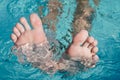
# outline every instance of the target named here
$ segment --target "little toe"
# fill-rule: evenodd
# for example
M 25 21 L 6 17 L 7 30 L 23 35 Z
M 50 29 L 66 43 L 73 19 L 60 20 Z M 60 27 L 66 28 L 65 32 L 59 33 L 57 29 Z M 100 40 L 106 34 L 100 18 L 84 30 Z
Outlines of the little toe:
M 94 47 L 93 49 L 92 47 L 92 52 L 96 54 L 98 51 L 98 47 Z
M 33 13 L 32 15 L 31 13 L 30 20 L 33 27 L 34 28 L 36 29 L 37 27 L 37 29 L 40 28 L 38 29 L 43 30 L 42 24 L 41 20 L 37 14 Z
M 96 63 L 99 61 L 99 57 L 96 55 L 95 54 L 92 58 L 91 68 L 92 66 L 92 68 L 95 67 Z
M 17 22 L 16 27 L 21 33 L 24 33 L 25 30 L 22 24 L 18 23 Z
M 27 21 L 23 16 L 20 20 L 20 21 L 24 26 L 26 30 L 31 30 L 30 26 Z
M 15 43 L 17 40 L 17 36 L 16 35 L 12 33 L 11 36 L 12 41 Z
M 98 63 L 99 58 L 96 54 L 95 56 L 92 57 L 94 65 L 97 61 Z
M 15 26 L 13 29 L 14 34 L 18 37 L 20 36 L 20 32 L 19 31 Z
M 82 30 L 74 37 L 73 42 L 73 43 L 81 45 L 85 42 L 88 37 L 88 31 L 84 30 Z

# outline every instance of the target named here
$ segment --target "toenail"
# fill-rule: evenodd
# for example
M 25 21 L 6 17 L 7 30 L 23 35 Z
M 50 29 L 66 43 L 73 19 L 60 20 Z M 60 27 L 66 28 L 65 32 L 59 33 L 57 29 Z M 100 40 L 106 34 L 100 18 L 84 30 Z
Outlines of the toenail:
M 36 15 L 38 14 L 35 13 L 31 14 L 31 17 L 38 16 Z
M 25 20 L 25 18 L 23 17 L 19 20 L 22 22 L 26 21 Z
M 92 52 L 97 53 L 98 52 L 98 48 L 96 47 L 94 47 L 92 51 Z
M 96 41 L 95 39 L 94 45 L 97 45 L 98 43 L 97 39 Z
M 86 30 L 82 30 L 79 32 L 83 32 L 88 33 L 88 31 Z

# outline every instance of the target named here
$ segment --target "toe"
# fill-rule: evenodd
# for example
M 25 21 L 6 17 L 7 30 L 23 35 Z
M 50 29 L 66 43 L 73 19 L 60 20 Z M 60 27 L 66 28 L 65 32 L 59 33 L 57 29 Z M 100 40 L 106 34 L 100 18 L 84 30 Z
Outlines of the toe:
M 93 43 L 94 42 L 94 38 L 92 37 L 90 37 L 86 40 L 90 43 Z
M 17 29 L 22 33 L 25 31 L 23 25 L 19 23 L 17 23 L 16 26 Z
M 20 21 L 24 26 L 26 30 L 31 30 L 31 29 L 27 21 L 23 16 L 20 20 Z
M 90 44 L 87 40 L 83 45 L 83 47 L 88 47 Z
M 94 38 L 92 37 L 88 37 L 86 41 L 84 42 L 83 46 L 86 47 L 90 47 L 88 46 L 92 47 L 90 45 L 94 40 Z
M 35 14 L 31 14 L 30 19 L 31 23 L 33 27 L 33 28 L 37 28 L 38 30 L 38 28 L 42 30 L 43 30 L 42 25 L 41 19 L 40 19 L 38 15 L 34 13 Z
M 91 52 L 91 49 L 94 47 L 91 43 L 88 47 Z
M 98 47 L 94 47 L 92 50 L 92 52 L 96 54 L 98 51 Z
M 88 36 L 88 31 L 84 30 L 81 30 L 74 38 L 73 43 L 81 45 L 85 42 Z
M 13 29 L 14 34 L 18 37 L 20 36 L 20 32 L 19 31 L 15 26 Z
M 97 40 L 93 40 L 95 41 L 91 44 L 94 46 L 95 46 L 99 43 L 98 42 Z
M 16 40 L 17 42 L 17 36 L 16 35 L 12 33 L 11 36 L 11 38 L 15 44 Z
M 97 45 L 97 40 L 95 40 L 92 42 L 92 39 L 91 41 L 92 43 L 91 43 L 88 48 L 91 50 Z
M 92 58 L 92 62 L 91 67 L 95 67 L 96 63 L 99 61 L 99 57 L 96 55 L 95 54 Z
M 98 62 L 99 58 L 96 54 L 94 57 L 93 55 L 93 61 L 94 63 Z

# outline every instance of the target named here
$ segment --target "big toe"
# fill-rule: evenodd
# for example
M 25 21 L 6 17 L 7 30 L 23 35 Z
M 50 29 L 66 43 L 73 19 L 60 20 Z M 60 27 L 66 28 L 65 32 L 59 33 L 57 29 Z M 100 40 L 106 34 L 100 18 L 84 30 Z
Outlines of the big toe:
M 35 14 L 31 14 L 30 19 L 31 23 L 34 29 L 35 28 L 36 29 L 37 28 L 38 30 L 38 28 L 42 30 L 43 30 L 42 25 L 41 19 L 40 19 L 38 15 L 34 13 Z
M 73 42 L 73 43 L 81 45 L 85 42 L 88 36 L 88 31 L 84 30 L 82 30 L 74 37 Z

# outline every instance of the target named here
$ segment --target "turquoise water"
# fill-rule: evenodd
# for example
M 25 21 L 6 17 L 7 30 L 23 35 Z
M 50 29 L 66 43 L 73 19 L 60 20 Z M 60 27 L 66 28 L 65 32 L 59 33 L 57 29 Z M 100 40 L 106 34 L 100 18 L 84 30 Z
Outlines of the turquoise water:
M 38 13 L 38 6 L 45 6 L 43 11 L 44 11 L 43 17 L 44 16 L 48 13 L 48 8 L 46 7 L 47 1 L 48 0 L 26 0 L 22 1 L 18 0 L 0 0 L 0 80 L 107 80 L 105 79 L 114 80 L 120 80 L 120 24 L 120 4 L 119 6 L 120 0 L 114 0 L 116 1 L 110 0 L 101 0 L 98 7 L 95 6 L 91 0 L 90 3 L 95 10 L 96 8 L 96 11 L 94 19 L 92 23 L 92 29 L 89 33 L 97 39 L 98 39 L 99 43 L 98 47 L 100 49 L 98 53 L 100 60 L 95 68 L 89 70 L 85 72 L 80 72 L 73 76 L 64 76 L 65 73 L 61 73 L 59 72 L 52 76 L 43 73 L 38 69 L 34 68 L 28 64 L 20 64 L 17 59 L 16 56 L 11 53 L 11 46 L 13 46 L 13 44 L 11 40 L 10 39 L 10 33 L 12 33 L 12 29 L 19 20 L 20 17 L 24 16 L 28 19 L 29 19 L 29 15 L 34 12 Z M 56 39 L 60 40 L 61 42 L 67 46 L 70 43 L 66 42 L 69 40 L 71 43 L 71 38 L 70 34 L 68 30 L 71 30 L 71 23 L 73 19 L 73 15 L 76 5 L 76 4 L 75 0 L 61 0 L 62 4 L 64 5 L 63 12 L 59 18 L 58 16 L 59 22 L 57 25 Z M 66 41 L 63 37 L 66 35 L 68 35 Z M 69 11 L 69 16 L 68 14 Z

